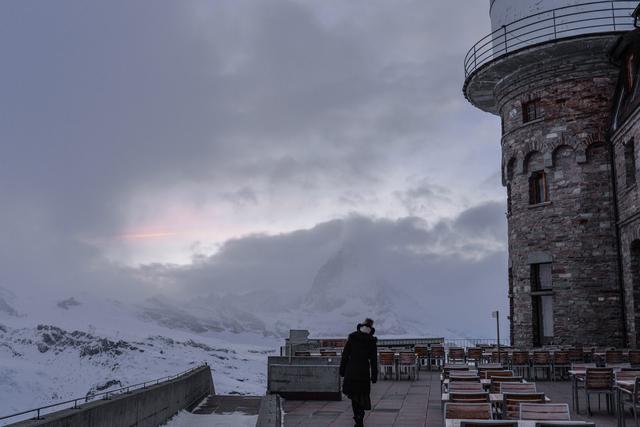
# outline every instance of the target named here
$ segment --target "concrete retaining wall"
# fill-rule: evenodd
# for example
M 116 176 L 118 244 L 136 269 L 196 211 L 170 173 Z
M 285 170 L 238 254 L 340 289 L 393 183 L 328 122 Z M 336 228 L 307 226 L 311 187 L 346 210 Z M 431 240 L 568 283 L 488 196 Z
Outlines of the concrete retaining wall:
M 280 427 L 282 424 L 282 412 L 280 398 L 277 394 L 267 394 L 262 398 L 256 427 Z
M 45 415 L 44 419 L 19 422 L 11 425 L 15 427 L 30 427 L 34 426 L 63 427 L 155 427 L 161 424 L 181 410 L 193 406 L 206 396 L 215 393 L 211 373 L 209 366 L 203 366 L 179 378 L 125 394 L 116 395 L 108 400 L 99 400 L 87 403 L 75 409 L 64 410 Z
M 278 393 L 285 398 L 292 399 L 303 399 L 307 400 L 318 399 L 341 400 L 341 380 L 339 374 L 340 357 L 268 357 L 268 393 Z

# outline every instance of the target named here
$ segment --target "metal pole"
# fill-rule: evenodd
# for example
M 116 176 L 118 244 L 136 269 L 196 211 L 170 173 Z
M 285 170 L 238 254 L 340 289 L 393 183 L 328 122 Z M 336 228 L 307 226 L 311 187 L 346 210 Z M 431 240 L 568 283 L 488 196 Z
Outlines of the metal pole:
M 500 337 L 499 317 L 499 311 L 496 311 L 496 318 L 497 338 L 498 358 L 498 362 L 501 363 L 501 356 Z
M 612 1 L 611 4 L 612 15 L 613 23 L 613 28 L 615 32 L 616 30 L 616 21 L 615 12 L 614 1 Z
M 553 22 L 554 36 L 554 40 L 557 39 L 556 19 L 555 9 L 552 11 L 553 15 Z

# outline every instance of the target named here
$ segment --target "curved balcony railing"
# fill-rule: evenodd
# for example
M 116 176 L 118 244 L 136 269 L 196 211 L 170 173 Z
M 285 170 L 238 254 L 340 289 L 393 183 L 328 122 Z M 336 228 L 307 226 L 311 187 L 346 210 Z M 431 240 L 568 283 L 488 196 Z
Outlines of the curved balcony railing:
M 469 50 L 464 59 L 465 78 L 467 78 L 483 65 L 505 55 L 530 46 L 556 40 L 585 34 L 619 32 L 629 31 L 634 28 L 634 19 L 632 13 L 638 5 L 638 0 L 610 0 L 608 1 L 597 1 L 562 7 L 538 13 L 525 17 L 502 26 L 480 40 Z

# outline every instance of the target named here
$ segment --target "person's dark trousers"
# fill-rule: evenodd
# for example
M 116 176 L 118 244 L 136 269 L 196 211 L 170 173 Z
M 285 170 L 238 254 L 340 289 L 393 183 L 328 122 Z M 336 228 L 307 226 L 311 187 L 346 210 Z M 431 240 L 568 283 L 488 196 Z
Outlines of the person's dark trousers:
M 356 427 L 360 427 L 364 426 L 363 422 L 365 414 L 365 410 L 354 400 L 352 400 L 352 407 L 354 416 L 355 424 Z

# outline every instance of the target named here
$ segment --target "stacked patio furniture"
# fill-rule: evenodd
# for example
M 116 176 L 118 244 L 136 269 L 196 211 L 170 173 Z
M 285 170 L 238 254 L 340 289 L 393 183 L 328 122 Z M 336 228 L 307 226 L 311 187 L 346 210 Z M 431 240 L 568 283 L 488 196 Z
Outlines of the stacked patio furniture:
M 419 374 L 416 354 L 412 351 L 400 351 L 398 358 L 398 378 L 402 378 L 403 373 L 407 375 L 409 379 L 416 380 Z
M 429 352 L 429 370 L 435 365 L 438 370 L 444 365 L 445 357 L 445 350 L 444 346 L 438 345 L 431 345 Z
M 391 351 L 380 351 L 378 354 L 378 363 L 379 377 L 386 380 L 388 376 L 392 378 L 397 375 L 396 371 L 395 360 L 395 353 Z
M 552 359 L 550 351 L 534 351 L 531 360 L 531 368 L 533 375 L 533 379 L 537 380 L 539 371 L 542 371 L 547 374 L 545 375 L 546 379 L 551 379 L 552 363 Z
M 528 351 L 513 351 L 511 359 L 511 368 L 520 375 L 526 378 L 530 378 L 530 360 Z

